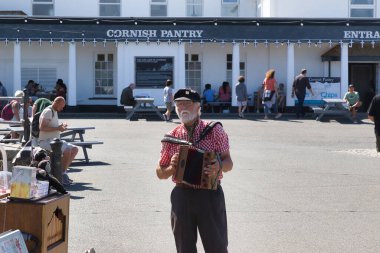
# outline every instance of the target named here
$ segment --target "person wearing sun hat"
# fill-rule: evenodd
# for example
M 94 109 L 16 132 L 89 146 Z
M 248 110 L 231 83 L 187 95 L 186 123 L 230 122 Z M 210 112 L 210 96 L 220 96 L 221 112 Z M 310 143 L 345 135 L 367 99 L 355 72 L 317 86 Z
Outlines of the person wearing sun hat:
M 178 181 L 175 177 L 179 155 L 180 146 L 176 143 L 162 142 L 159 162 L 156 168 L 156 173 L 159 179 L 167 179 L 171 176 L 174 186 L 171 195 L 172 210 L 171 211 L 171 222 L 177 250 L 177 252 L 196 252 L 197 230 L 201 236 L 205 252 L 213 252 L 224 253 L 228 252 L 227 222 L 224 195 L 220 182 L 223 177 L 223 173 L 230 171 L 233 167 L 233 163 L 230 155 L 228 135 L 220 124 L 216 124 L 205 138 L 200 141 L 200 135 L 209 123 L 200 119 L 201 111 L 200 103 L 201 98 L 197 91 L 188 88 L 177 90 L 174 96 L 175 108 L 181 124 L 166 134 L 174 138 L 193 143 L 196 148 L 217 153 L 220 155 L 220 160 L 212 160 L 210 165 L 203 168 L 203 172 L 210 176 L 217 176 L 218 180 L 217 190 L 207 190 L 189 186 Z

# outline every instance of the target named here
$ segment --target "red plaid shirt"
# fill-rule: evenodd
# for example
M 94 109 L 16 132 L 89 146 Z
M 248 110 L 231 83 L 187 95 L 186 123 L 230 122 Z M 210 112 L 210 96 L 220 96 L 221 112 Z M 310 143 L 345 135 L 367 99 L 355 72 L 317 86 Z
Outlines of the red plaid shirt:
M 218 123 L 200 142 L 195 145 L 196 147 L 201 149 L 205 151 L 211 151 L 221 153 L 229 150 L 229 142 L 227 134 L 221 126 Z M 161 166 L 166 167 L 170 165 L 171 158 L 174 154 L 179 152 L 179 145 L 165 142 L 162 142 L 159 164 Z M 185 140 L 190 141 L 187 130 L 183 124 L 182 124 L 170 131 L 168 134 L 181 139 Z M 193 142 L 199 139 L 200 135 L 208 123 L 200 119 L 194 130 L 192 143 Z M 218 178 L 221 179 L 223 176 L 222 172 Z M 174 176 L 173 181 L 175 182 Z

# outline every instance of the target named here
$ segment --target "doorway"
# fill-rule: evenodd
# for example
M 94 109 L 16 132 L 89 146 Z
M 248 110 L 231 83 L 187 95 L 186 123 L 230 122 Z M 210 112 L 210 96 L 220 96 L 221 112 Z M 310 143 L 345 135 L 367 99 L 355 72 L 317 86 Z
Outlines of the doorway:
M 349 84 L 355 84 L 355 90 L 360 94 L 360 99 L 363 103 L 359 111 L 363 112 L 367 111 L 367 110 L 372 99 L 375 94 L 376 68 L 376 64 L 372 63 L 349 63 Z

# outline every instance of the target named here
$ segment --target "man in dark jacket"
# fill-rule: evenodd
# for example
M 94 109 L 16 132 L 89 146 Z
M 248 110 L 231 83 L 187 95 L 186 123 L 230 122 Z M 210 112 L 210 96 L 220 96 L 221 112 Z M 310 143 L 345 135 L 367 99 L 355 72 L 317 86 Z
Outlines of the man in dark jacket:
M 296 76 L 296 77 L 293 83 L 292 96 L 293 98 L 295 94 L 298 100 L 298 103 L 296 107 L 296 114 L 297 118 L 306 116 L 305 115 L 305 114 L 303 106 L 306 94 L 306 88 L 308 88 L 312 95 L 313 97 L 314 95 L 308 77 L 306 77 L 307 70 L 306 69 L 302 69 L 300 75 Z
M 127 106 L 135 106 L 136 104 L 136 102 L 133 95 L 133 89 L 137 86 L 133 83 L 132 82 L 129 86 L 123 89 L 120 100 L 120 104 Z
M 375 130 L 376 142 L 377 152 L 380 152 L 380 94 L 376 94 L 378 95 L 374 96 L 368 110 L 368 118 L 375 123 Z

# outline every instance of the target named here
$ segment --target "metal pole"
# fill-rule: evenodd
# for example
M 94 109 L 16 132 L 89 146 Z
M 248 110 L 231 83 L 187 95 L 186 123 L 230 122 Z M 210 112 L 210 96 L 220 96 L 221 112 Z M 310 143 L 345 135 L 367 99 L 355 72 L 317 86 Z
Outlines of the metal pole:
M 28 115 L 29 103 L 29 94 L 27 89 L 25 89 L 23 90 L 24 94 L 23 109 L 24 109 L 23 113 L 23 117 L 24 123 L 23 121 L 24 133 L 24 138 L 25 142 L 28 142 L 30 138 L 30 123 Z
M 58 181 L 62 183 L 62 170 L 61 159 L 62 153 L 61 149 L 62 143 L 60 139 L 56 138 L 50 143 L 52 149 L 51 164 L 51 173 L 52 173 L 54 177 L 56 177 Z

